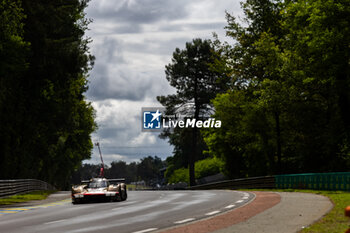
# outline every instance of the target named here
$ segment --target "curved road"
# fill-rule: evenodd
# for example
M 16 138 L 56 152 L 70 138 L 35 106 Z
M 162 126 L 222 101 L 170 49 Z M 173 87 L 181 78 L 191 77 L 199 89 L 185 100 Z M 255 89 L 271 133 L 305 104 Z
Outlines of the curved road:
M 13 208 L 6 209 L 2 208 L 0 211 L 0 226 L 1 232 L 21 233 L 36 232 L 96 232 L 141 233 L 150 232 L 186 223 L 216 215 L 241 206 L 252 200 L 255 194 L 243 192 L 216 190 L 209 191 L 140 191 L 128 192 L 128 200 L 124 202 L 98 203 L 74 205 L 67 201 L 31 207 L 17 208 L 18 212 Z

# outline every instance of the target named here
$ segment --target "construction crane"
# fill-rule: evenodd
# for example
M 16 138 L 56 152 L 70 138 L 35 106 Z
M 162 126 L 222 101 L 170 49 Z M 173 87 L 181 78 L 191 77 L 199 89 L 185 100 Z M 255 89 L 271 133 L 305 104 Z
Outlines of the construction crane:
M 100 147 L 100 143 L 98 142 L 95 143 L 95 144 L 98 148 L 101 161 L 101 166 L 100 173 L 99 177 L 102 178 L 104 177 L 104 163 Z

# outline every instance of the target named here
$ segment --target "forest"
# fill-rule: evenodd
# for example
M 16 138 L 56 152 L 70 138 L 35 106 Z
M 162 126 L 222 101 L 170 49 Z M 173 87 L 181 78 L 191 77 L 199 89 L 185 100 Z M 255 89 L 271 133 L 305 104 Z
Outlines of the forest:
M 90 136 L 96 127 L 94 120 L 94 111 L 90 104 L 85 100 L 84 93 L 88 87 L 88 72 L 92 67 L 94 58 L 89 52 L 88 44 L 90 39 L 84 36 L 89 20 L 85 18 L 84 10 L 88 1 L 74 0 L 41 1 L 37 0 L 1 0 L 0 5 L 0 179 L 8 179 L 31 178 L 44 180 L 58 187 L 66 187 L 70 181 L 72 172 L 80 166 L 82 160 L 90 158 L 93 146 Z
M 194 186 L 196 177 L 195 164 L 204 159 L 215 158 L 224 163 L 220 171 L 230 178 L 238 178 L 282 174 L 317 172 L 333 172 L 348 171 L 350 166 L 350 13 L 350 2 L 346 0 L 293 0 L 248 0 L 240 3 L 245 15 L 241 20 L 226 12 L 226 34 L 234 43 L 223 42 L 214 34 L 213 40 L 203 40 L 199 38 L 187 43 L 184 50 L 176 49 L 173 54 L 172 62 L 166 66 L 166 77 L 170 84 L 177 90 L 176 94 L 156 97 L 166 109 L 167 113 L 172 114 L 179 112 L 189 114 L 198 119 L 207 119 L 208 115 L 222 121 L 222 127 L 218 129 L 176 129 L 172 132 L 165 130 L 161 136 L 174 146 L 174 156 L 168 159 L 167 178 L 171 180 L 185 180 Z M 184 169 L 190 175 L 184 176 Z M 183 108 L 184 105 L 192 107 Z

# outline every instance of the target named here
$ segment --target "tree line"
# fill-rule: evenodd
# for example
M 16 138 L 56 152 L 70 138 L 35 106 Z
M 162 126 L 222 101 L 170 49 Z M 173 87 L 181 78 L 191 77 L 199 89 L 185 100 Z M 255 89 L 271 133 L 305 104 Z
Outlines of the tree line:
M 125 178 L 126 183 L 130 184 L 128 183 L 139 181 L 144 181 L 146 185 L 151 186 L 162 185 L 165 181 L 162 179 L 164 178 L 162 170 L 166 166 L 166 162 L 161 160 L 158 156 L 148 156 L 143 158 L 138 162 L 132 162 L 128 164 L 124 161 L 113 161 L 109 166 L 105 166 L 104 174 L 106 178 L 112 179 L 121 178 Z M 93 164 L 84 164 L 73 173 L 72 180 L 72 184 L 79 184 L 83 180 L 88 180 L 92 178 L 98 177 L 101 165 Z
M 215 34 L 213 40 L 196 39 L 187 43 L 183 50 L 176 49 L 170 64 L 166 66 L 166 77 L 170 84 L 177 89 L 176 94 L 157 97 L 158 101 L 166 108 L 167 114 L 184 113 L 198 119 L 212 117 L 222 121 L 222 127 L 218 129 L 179 129 L 164 131 L 161 136 L 174 146 L 174 156 L 168 159 L 170 170 L 166 171 L 169 177 L 184 168 L 189 168 L 189 181 L 191 185 L 195 184 L 194 162 L 200 160 L 212 157 L 220 159 L 224 162 L 223 171 L 229 178 L 236 178 L 290 173 L 346 171 L 350 168 L 350 11 L 348 0 L 295 0 L 247 0 L 241 4 L 245 17 L 240 21 L 227 12 L 226 36 L 233 39 L 233 43 L 221 42 Z
M 0 4 L 0 179 L 29 178 L 39 178 L 59 187 L 64 187 L 69 183 L 72 171 L 80 166 L 82 160 L 90 158 L 92 146 L 90 135 L 96 128 L 94 120 L 94 110 L 86 100 L 83 94 L 88 88 L 88 72 L 92 67 L 94 59 L 89 52 L 89 38 L 84 37 L 84 33 L 90 21 L 85 17 L 84 10 L 87 6 L 88 0 L 64 0 L 50 1 L 28 0 L 2 0 Z

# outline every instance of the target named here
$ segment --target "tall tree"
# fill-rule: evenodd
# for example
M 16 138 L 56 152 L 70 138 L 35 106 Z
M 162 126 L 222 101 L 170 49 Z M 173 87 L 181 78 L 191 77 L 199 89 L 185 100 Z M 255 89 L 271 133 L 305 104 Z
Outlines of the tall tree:
M 349 10 L 347 1 L 262 1 L 248 0 L 242 4 L 246 17 L 244 27 L 237 23 L 233 17 L 228 15 L 228 34 L 238 41 L 232 46 L 225 45 L 226 57 L 223 64 L 215 64 L 220 70 L 224 66 L 231 72 L 234 85 L 228 93 L 219 96 L 213 101 L 216 112 L 215 117 L 222 120 L 223 127 L 219 130 L 206 131 L 205 139 L 211 153 L 224 157 L 227 171 L 233 177 L 241 176 L 262 175 L 279 173 L 341 171 L 347 170 L 350 160 L 347 122 L 349 91 Z
M 154 185 L 154 182 L 158 182 L 158 181 L 160 177 L 160 169 L 164 167 L 163 161 L 158 157 L 157 156 L 153 157 L 152 156 L 148 156 L 141 159 L 141 162 L 137 164 L 137 176 L 141 179 L 145 181 L 149 185 Z
M 20 107 L 20 117 L 15 109 L 0 114 L 7 114 L 12 117 L 6 126 L 15 129 L 9 135 L 12 146 L 11 150 L 3 151 L 5 158 L 12 158 L 1 164 L 1 178 L 40 178 L 62 187 L 68 184 L 71 173 L 83 160 L 89 158 L 92 147 L 90 136 L 95 127 L 93 117 L 94 113 L 91 105 L 87 103 L 83 94 L 88 88 L 87 83 L 88 71 L 92 68 L 93 58 L 89 53 L 88 39 L 83 36 L 89 22 L 85 17 L 84 11 L 88 1 L 82 0 L 54 1 L 50 2 L 37 0 L 22 0 L 22 5 L 24 16 L 21 21 L 24 25 L 23 38 L 29 45 L 29 52 L 25 60 L 27 67 L 16 85 L 20 87 L 12 86 L 10 90 L 17 89 L 16 98 L 11 104 Z M 10 95 L 6 95 L 4 99 L 9 100 Z
M 125 178 L 127 184 L 128 183 L 136 181 L 137 181 L 137 164 L 134 162 L 129 164 L 125 164 L 127 163 L 123 161 L 114 161 L 111 163 L 111 167 L 107 170 L 106 171 L 105 176 L 112 179 L 115 178 Z
M 214 102 L 216 113 L 215 117 L 223 120 L 223 125 L 221 129 L 205 131 L 206 140 L 210 153 L 223 158 L 226 162 L 226 171 L 230 177 L 238 177 L 249 173 L 259 175 L 266 173 L 272 173 L 281 171 L 282 149 L 282 138 L 280 118 L 283 111 L 279 103 L 281 94 L 279 88 L 270 88 L 281 78 L 279 72 L 269 72 L 266 68 L 267 60 L 274 61 L 274 53 L 266 53 L 260 49 L 259 42 L 266 32 L 273 34 L 271 43 L 279 44 L 283 34 L 280 23 L 280 10 L 282 6 L 279 1 L 257 0 L 247 0 L 241 4 L 245 15 L 243 27 L 231 14 L 227 13 L 226 17 L 228 22 L 227 35 L 233 38 L 236 42 L 232 46 L 226 43 L 222 44 L 216 41 L 216 46 L 222 50 L 222 59 L 216 61 L 213 66 L 216 71 L 226 73 L 231 76 L 231 87 L 228 93 L 220 96 Z M 263 92 L 266 88 L 269 92 Z
M 171 86 L 175 87 L 177 91 L 176 94 L 165 96 L 158 96 L 157 99 L 165 107 L 168 114 L 181 114 L 191 116 L 196 119 L 202 119 L 209 116 L 208 112 L 211 108 L 210 101 L 216 94 L 222 90 L 222 84 L 219 73 L 211 70 L 209 64 L 213 63 L 217 56 L 211 43 L 209 40 L 195 39 L 191 42 L 186 43 L 186 48 L 181 51 L 178 47 L 173 54 L 172 62 L 166 66 L 166 77 Z M 186 129 L 175 129 L 174 132 L 167 131 L 163 133 L 163 137 L 170 137 L 170 143 L 175 146 L 175 155 L 184 157 L 188 154 L 188 161 L 190 180 L 190 186 L 195 185 L 195 179 L 194 164 L 198 155 L 202 153 L 198 147 L 199 143 L 202 139 L 197 128 L 195 126 L 191 131 L 191 146 L 183 142 L 184 134 L 190 132 Z
M 89 103 L 85 101 L 83 93 L 87 90 L 87 73 L 93 60 L 89 54 L 88 39 L 84 38 L 84 32 L 89 21 L 85 17 L 84 11 L 88 1 L 75 0 L 48 2 L 23 0 L 23 6 L 27 16 L 25 23 L 25 31 L 24 38 L 31 43 L 32 54 L 29 59 L 30 65 L 27 76 L 31 81 L 28 86 L 29 95 L 34 97 L 29 104 L 32 108 L 30 121 L 33 127 L 34 137 L 37 141 L 34 145 L 37 155 L 43 162 L 39 175 L 55 182 L 66 182 L 71 172 L 64 170 L 75 168 L 81 160 L 89 158 L 92 145 L 89 134 L 94 130 L 93 110 Z M 63 180 L 57 180 L 58 176 Z
M 325 1 L 315 0 L 309 1 L 302 0 L 295 2 L 287 3 L 283 20 L 286 33 L 286 39 L 284 43 L 285 51 L 282 55 L 285 63 L 282 71 L 290 77 L 290 84 L 293 80 L 293 89 L 298 91 L 298 99 L 299 105 L 295 106 L 294 111 L 300 114 L 294 121 L 298 124 L 293 127 L 303 134 L 303 140 L 298 142 L 298 153 L 303 155 L 301 167 L 305 170 L 314 171 L 343 171 L 348 170 L 350 163 L 350 130 L 349 126 L 350 112 L 350 52 L 349 48 L 350 40 L 350 14 L 349 1 L 345 0 L 335 1 Z
M 21 101 L 25 98 L 23 91 L 26 87 L 26 80 L 23 76 L 27 69 L 27 59 L 29 48 L 29 44 L 23 40 L 23 21 L 25 17 L 22 7 L 21 1 L 4 0 L 0 2 L 0 178 L 11 178 L 15 165 L 19 160 L 18 154 L 14 152 L 20 146 L 22 138 L 22 129 L 21 123 L 25 115 L 26 104 Z

